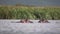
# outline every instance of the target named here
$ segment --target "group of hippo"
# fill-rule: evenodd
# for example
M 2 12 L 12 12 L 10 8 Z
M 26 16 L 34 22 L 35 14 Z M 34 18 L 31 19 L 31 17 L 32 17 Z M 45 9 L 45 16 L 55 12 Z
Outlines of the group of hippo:
M 28 19 L 23 19 L 18 22 L 20 23 L 34 23 Z M 46 19 L 41 19 L 37 22 L 40 23 L 48 23 L 50 22 Z

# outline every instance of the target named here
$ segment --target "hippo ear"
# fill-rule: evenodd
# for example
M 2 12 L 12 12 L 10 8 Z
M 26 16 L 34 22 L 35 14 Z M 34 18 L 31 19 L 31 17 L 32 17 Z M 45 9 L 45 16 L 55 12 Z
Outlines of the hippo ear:
M 38 23 L 41 23 L 41 21 L 38 21 Z
M 31 21 L 29 21 L 29 23 L 34 23 Z

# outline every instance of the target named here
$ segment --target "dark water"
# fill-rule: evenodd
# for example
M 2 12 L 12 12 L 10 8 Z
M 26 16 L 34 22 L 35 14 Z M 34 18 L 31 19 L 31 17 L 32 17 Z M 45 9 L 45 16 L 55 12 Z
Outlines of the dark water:
M 60 6 L 60 0 L 0 0 L 0 5 L 11 5 L 22 4 L 30 5 L 41 6 Z

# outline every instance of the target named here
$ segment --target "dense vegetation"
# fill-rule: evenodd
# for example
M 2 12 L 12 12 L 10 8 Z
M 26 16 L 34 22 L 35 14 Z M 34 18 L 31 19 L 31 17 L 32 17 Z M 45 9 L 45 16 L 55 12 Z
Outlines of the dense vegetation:
M 51 19 L 56 19 L 54 20 L 60 19 L 60 8 L 47 8 L 39 7 L 41 8 L 37 7 L 25 7 L 17 6 L 19 7 L 15 6 L 14 7 L 12 6 L 13 7 L 7 6 L 0 6 L 0 19 L 22 19 L 26 18 L 33 19 L 38 19 L 42 18 Z

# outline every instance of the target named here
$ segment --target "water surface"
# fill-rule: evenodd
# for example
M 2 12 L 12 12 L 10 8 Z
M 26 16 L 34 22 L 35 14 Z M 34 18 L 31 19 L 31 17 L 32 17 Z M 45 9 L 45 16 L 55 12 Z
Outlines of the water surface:
M 36 23 L 15 23 L 20 20 L 0 20 L 0 34 L 60 34 L 60 20 L 49 20 L 50 23 L 37 23 L 38 20 L 30 20 Z
M 41 6 L 60 6 L 60 0 L 0 0 L 0 5 L 12 5 L 21 4 L 30 5 Z

